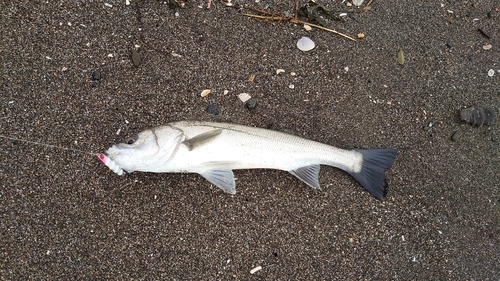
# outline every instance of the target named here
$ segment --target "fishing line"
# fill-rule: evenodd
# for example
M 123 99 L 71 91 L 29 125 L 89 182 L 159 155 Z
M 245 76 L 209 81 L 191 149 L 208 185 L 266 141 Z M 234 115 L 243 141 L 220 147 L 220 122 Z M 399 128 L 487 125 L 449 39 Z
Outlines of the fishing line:
M 0 135 L 0 138 L 3 138 L 15 141 L 20 141 L 37 145 L 39 145 L 47 147 L 61 149 L 65 150 L 78 152 L 88 154 L 90 154 L 94 156 L 96 155 L 96 153 L 70 148 L 54 145 L 46 144 L 38 142 L 32 141 L 17 138 L 7 137 L 9 136 Z

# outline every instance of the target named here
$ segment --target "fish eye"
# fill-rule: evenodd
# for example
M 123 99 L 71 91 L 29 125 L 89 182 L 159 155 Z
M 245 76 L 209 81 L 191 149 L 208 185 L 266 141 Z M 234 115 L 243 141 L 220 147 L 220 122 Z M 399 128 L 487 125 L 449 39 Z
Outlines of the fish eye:
M 125 140 L 125 144 L 126 143 L 130 145 L 134 143 L 136 141 L 135 138 L 131 137 L 129 137 Z

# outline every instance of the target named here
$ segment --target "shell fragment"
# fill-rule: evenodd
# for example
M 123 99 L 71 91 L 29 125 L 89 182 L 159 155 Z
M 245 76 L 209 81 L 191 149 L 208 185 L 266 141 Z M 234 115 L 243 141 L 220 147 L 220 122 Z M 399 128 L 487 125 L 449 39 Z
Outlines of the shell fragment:
M 211 92 L 211 90 L 207 89 L 208 90 L 203 90 L 201 94 L 201 97 L 205 97 L 209 95 Z
M 242 93 L 238 95 L 238 98 L 244 103 L 251 99 L 251 96 L 247 93 Z

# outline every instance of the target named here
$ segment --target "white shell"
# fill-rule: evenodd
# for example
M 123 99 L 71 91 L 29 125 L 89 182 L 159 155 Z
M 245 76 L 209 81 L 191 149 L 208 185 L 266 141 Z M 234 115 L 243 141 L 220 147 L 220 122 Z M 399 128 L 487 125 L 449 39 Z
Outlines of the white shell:
M 315 46 L 315 44 L 310 38 L 306 37 L 302 37 L 302 38 L 298 40 L 297 45 L 298 48 L 303 51 L 308 51 L 312 50 Z
M 364 1 L 365 0 L 353 0 L 353 4 L 359 7 L 360 6 L 361 6 Z
M 238 95 L 238 98 L 244 103 L 250 99 L 251 99 L 251 96 L 247 93 L 242 93 Z
M 203 90 L 201 94 L 201 98 L 202 97 L 208 96 L 211 92 L 211 90 L 206 89 L 208 90 Z

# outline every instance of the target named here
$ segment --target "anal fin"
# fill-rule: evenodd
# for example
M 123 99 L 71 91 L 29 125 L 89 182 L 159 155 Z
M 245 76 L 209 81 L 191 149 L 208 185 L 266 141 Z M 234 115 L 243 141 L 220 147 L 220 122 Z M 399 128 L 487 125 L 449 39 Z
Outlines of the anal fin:
M 224 192 L 232 194 L 236 194 L 234 174 L 233 174 L 232 170 L 212 170 L 199 174 L 201 175 L 210 182 L 218 187 L 224 191 Z
M 311 165 L 309 166 L 301 167 L 297 169 L 290 171 L 289 172 L 295 176 L 303 182 L 315 189 L 320 189 L 319 181 L 318 178 L 320 169 L 320 165 Z

